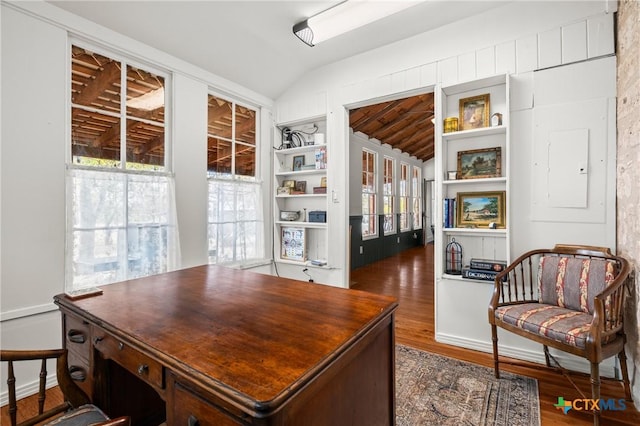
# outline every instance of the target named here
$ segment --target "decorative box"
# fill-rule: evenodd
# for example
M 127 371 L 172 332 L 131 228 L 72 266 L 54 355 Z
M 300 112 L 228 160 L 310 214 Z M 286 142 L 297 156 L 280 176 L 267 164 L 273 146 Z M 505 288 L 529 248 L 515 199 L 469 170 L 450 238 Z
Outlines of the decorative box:
M 327 192 L 327 188 L 326 186 L 324 187 L 314 187 L 313 189 L 313 193 L 316 194 L 326 194 Z
M 310 211 L 309 214 L 309 222 L 326 222 L 326 211 Z

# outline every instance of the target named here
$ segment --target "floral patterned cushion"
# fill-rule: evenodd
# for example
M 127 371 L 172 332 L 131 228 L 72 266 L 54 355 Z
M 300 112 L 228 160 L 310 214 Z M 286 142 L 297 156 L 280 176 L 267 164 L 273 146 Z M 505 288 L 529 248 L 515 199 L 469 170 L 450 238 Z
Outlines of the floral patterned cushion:
M 101 423 L 110 419 L 97 407 L 91 404 L 87 404 L 70 411 L 62 416 L 55 419 L 44 426 L 52 425 L 63 426 L 89 426 Z
M 592 320 L 592 315 L 580 311 L 568 309 L 553 305 L 540 303 L 528 303 L 499 307 L 495 312 L 496 317 L 504 322 L 538 335 L 563 343 L 584 349 Z
M 555 256 L 543 256 L 540 260 L 538 275 L 538 291 L 540 303 L 553 305 L 590 314 L 593 314 L 594 305 L 593 300 L 595 296 L 601 292 L 615 280 L 615 261 L 599 259 L 589 259 Z

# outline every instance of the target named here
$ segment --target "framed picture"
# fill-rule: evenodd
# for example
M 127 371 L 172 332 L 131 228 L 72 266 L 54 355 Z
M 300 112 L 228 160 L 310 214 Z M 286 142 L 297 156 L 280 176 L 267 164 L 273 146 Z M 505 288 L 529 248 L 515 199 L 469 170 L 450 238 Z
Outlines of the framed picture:
M 291 191 L 291 188 L 289 187 L 278 187 L 277 190 L 277 195 L 290 195 Z
M 305 157 L 304 155 L 300 155 L 298 156 L 294 156 L 293 159 L 293 165 L 292 170 L 295 171 L 301 171 L 302 167 L 305 163 Z
M 296 181 L 295 187 L 295 191 L 297 192 L 304 193 L 306 192 L 306 181 Z
M 472 179 L 496 177 L 501 177 L 501 147 L 495 147 L 493 148 L 487 148 L 472 150 L 458 152 L 457 165 L 457 174 L 460 179 Z
M 294 180 L 284 180 L 282 186 L 285 187 L 293 189 L 295 188 L 296 181 Z
M 305 228 L 283 227 L 281 233 L 281 258 L 286 259 L 300 261 L 306 261 L 306 232 Z
M 490 94 L 484 94 L 482 95 L 466 98 L 461 98 L 459 102 L 460 130 L 466 130 L 480 128 L 489 126 L 490 102 Z
M 327 185 L 327 178 L 328 177 L 325 176 L 321 177 L 320 182 L 320 187 L 326 187 Z
M 457 193 L 457 227 L 471 227 L 502 228 L 506 227 L 505 218 L 505 191 L 495 191 L 491 192 L 481 192 Z

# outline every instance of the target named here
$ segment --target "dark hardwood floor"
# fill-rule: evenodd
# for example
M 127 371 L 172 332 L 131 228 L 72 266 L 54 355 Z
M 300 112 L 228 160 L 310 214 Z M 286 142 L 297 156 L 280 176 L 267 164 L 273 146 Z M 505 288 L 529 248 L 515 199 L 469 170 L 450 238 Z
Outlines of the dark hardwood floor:
M 492 354 L 470 350 L 439 343 L 434 340 L 434 246 L 430 244 L 425 247 L 421 247 L 409 250 L 395 256 L 355 270 L 351 272 L 351 288 L 395 296 L 400 303 L 396 315 L 396 342 L 427 351 L 493 368 L 493 359 Z M 593 425 L 592 415 L 572 410 L 566 415 L 554 407 L 560 395 L 567 400 L 579 399 L 583 398 L 572 386 L 563 375 L 542 365 L 512 360 L 504 357 L 504 361 L 516 361 L 519 365 L 501 364 L 501 369 L 538 379 L 542 426 L 567 425 Z M 640 414 L 633 405 L 628 404 L 625 411 L 603 411 L 601 425 L 640 425 Z M 624 391 L 620 382 L 602 379 L 602 398 L 624 398 Z M 590 391 L 589 376 L 581 374 L 572 374 L 571 377 L 589 399 Z M 478 302 L 489 304 L 489 300 Z
M 400 302 L 396 315 L 396 339 L 398 343 L 492 368 L 493 362 L 491 354 L 440 344 L 434 340 L 433 254 L 433 244 L 409 250 L 398 255 L 365 267 L 359 268 L 351 273 L 351 288 L 396 296 Z M 542 426 L 569 425 L 593 425 L 592 416 L 572 410 L 566 415 L 554 407 L 559 395 L 569 400 L 582 398 L 561 374 L 542 365 L 518 362 L 523 365 L 500 365 L 504 370 L 538 379 Z M 640 425 L 640 414 L 632 404 L 624 411 L 605 411 L 601 422 L 603 426 Z M 603 398 L 624 398 L 624 390 L 619 382 L 603 380 L 602 393 Z M 586 395 L 590 394 L 589 380 L 586 375 L 572 376 Z M 25 412 L 37 410 L 37 401 L 33 398 L 27 398 L 19 402 Z M 0 425 L 9 425 L 6 406 L 1 409 Z M 60 401 L 58 387 L 50 391 L 52 405 Z

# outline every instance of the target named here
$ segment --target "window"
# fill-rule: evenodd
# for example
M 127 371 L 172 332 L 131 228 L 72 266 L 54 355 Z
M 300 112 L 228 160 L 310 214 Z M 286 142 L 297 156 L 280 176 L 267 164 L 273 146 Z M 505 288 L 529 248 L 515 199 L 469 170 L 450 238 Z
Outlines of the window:
M 368 237 L 374 237 L 378 235 L 377 228 L 376 188 L 376 169 L 377 153 L 363 149 L 362 156 L 362 234 L 363 238 Z
M 409 230 L 408 210 L 409 190 L 409 165 L 405 163 L 401 163 L 400 170 L 399 208 L 400 218 L 400 230 L 405 231 Z
M 168 156 L 165 116 L 165 90 L 167 75 L 123 58 L 118 60 L 74 44 L 71 49 L 71 126 L 70 161 L 67 170 L 68 191 L 67 262 L 66 290 L 72 290 L 165 272 L 176 268 L 178 260 L 173 178 L 167 166 L 170 162 Z
M 413 218 L 413 229 L 422 229 L 422 201 L 421 174 L 421 170 L 419 167 L 413 166 L 412 173 L 412 186 L 413 204 L 412 208 Z
M 264 258 L 264 241 L 262 197 L 262 189 L 256 173 L 256 148 L 257 110 L 215 95 L 209 94 L 208 99 L 208 174 L 209 188 L 208 219 L 209 263 L 220 263 L 244 262 L 248 260 Z
M 394 206 L 395 180 L 394 182 L 395 163 L 394 159 L 385 156 L 383 162 L 383 206 L 384 222 L 383 227 L 385 235 L 395 233 L 395 223 L 394 216 L 395 218 Z

